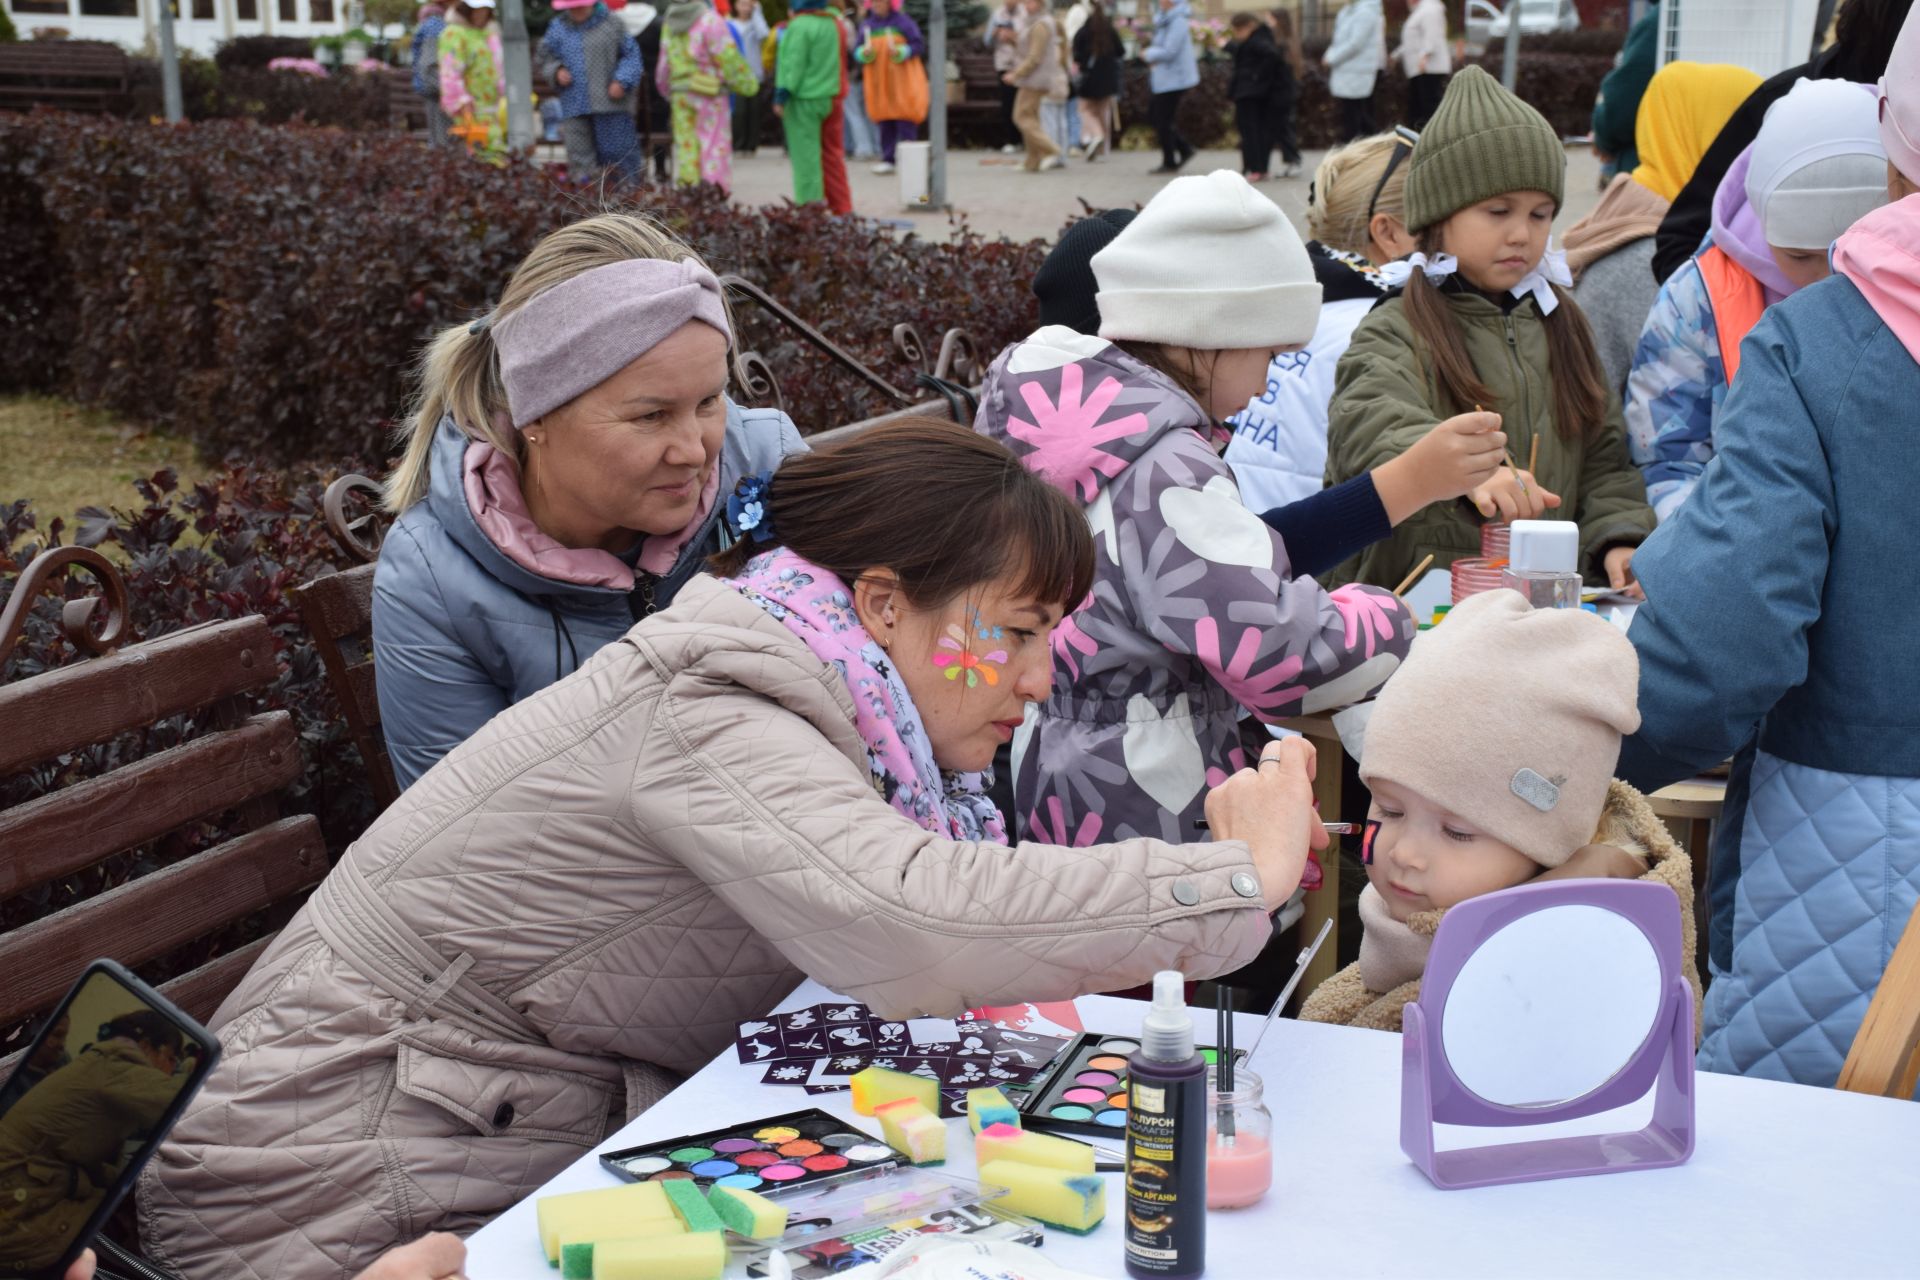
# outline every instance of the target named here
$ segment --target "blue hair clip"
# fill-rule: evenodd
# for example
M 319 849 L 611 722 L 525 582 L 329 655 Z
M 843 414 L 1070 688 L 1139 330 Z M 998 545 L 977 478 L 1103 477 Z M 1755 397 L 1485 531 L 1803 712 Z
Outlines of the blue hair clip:
M 727 500 L 726 517 L 739 539 L 751 541 L 756 546 L 777 541 L 772 514 L 769 509 L 768 494 L 772 475 L 768 474 L 743 477 Z

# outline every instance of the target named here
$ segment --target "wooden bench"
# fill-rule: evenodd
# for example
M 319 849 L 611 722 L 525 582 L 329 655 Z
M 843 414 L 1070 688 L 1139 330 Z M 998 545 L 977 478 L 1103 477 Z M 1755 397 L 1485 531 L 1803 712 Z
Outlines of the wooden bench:
M 305 761 L 288 712 L 255 713 L 250 695 L 278 677 L 273 634 L 260 616 L 197 626 L 126 647 L 126 590 L 115 567 L 97 552 L 69 546 L 44 552 L 27 565 L 0 615 L 0 670 L 37 592 L 71 567 L 83 567 L 103 582 L 109 607 L 104 628 L 91 625 L 98 600 L 73 601 L 64 609 L 67 633 L 91 658 L 0 686 L 0 778 L 51 765 L 64 756 L 187 716 L 200 730 L 178 745 L 128 763 L 0 810 L 0 899 L 64 880 L 113 857 L 175 836 L 192 842 L 206 823 L 230 814 L 222 841 L 0 935 L 0 1028 L 50 1010 L 88 962 L 104 954 L 136 969 L 257 913 L 294 904 L 326 874 L 327 858 L 319 825 L 312 815 L 281 816 L 276 794 L 303 775 Z M 269 944 L 261 937 L 160 984 L 162 992 L 197 1019 L 206 1020 Z
M 130 101 L 131 65 L 126 53 L 117 46 L 102 42 L 61 40 L 0 44 L 0 110 L 28 111 L 39 104 L 77 112 L 116 113 L 124 111 Z
M 976 39 L 966 43 L 977 47 L 967 47 L 951 54 L 960 71 L 963 93 L 960 101 L 949 101 L 946 108 L 950 134 L 956 128 L 998 127 L 1001 119 L 1001 74 L 994 70 L 992 51 L 979 47 Z
M 341 708 L 350 736 L 363 758 L 378 812 L 393 804 L 399 792 L 384 738 L 373 662 L 371 604 L 381 527 L 377 509 L 354 515 L 349 507 L 357 501 L 374 504 L 382 491 L 378 484 L 362 475 L 344 475 L 326 489 L 322 507 L 329 532 L 346 553 L 361 563 L 293 589 L 293 593 L 327 674 L 328 684 Z

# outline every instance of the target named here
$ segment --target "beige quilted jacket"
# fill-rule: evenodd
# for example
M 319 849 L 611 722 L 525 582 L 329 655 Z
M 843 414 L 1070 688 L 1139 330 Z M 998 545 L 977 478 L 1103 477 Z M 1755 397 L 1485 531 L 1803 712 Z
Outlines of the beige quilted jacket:
M 711 578 L 695 579 L 675 602 L 560 682 L 502 713 L 415 784 L 366 832 L 214 1017 L 226 1055 L 139 1185 L 145 1244 L 190 1279 L 349 1277 L 390 1246 L 434 1229 L 469 1230 L 528 1193 L 731 1043 L 736 1021 L 765 1013 L 805 974 L 892 1017 L 955 1013 L 967 1005 L 1064 998 L 1143 983 L 1162 967 L 1208 977 L 1251 961 L 1271 934 L 1253 874 L 1244 844 L 1167 845 L 1145 840 L 1084 850 L 958 843 L 921 830 L 874 792 L 845 682 L 780 624 Z

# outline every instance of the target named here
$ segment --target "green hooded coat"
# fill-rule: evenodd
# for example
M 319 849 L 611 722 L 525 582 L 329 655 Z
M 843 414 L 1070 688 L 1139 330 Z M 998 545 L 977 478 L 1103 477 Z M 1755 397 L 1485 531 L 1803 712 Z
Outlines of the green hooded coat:
M 1572 518 L 1581 525 L 1581 571 L 1591 581 L 1605 583 L 1604 552 L 1616 545 L 1639 545 L 1656 525 L 1640 473 L 1630 460 L 1618 395 L 1610 388 L 1603 429 L 1588 442 L 1568 442 L 1555 429 L 1546 332 L 1537 303 L 1530 295 L 1508 311 L 1480 294 L 1452 286 L 1445 292 L 1474 368 L 1493 396 L 1484 408 L 1502 413 L 1510 454 L 1524 463 L 1539 438 L 1538 480 L 1564 502 L 1546 518 Z M 1445 402 L 1423 346 L 1416 341 L 1401 298 L 1395 296 L 1377 306 L 1359 326 L 1338 366 L 1329 415 L 1327 484 L 1332 486 L 1367 472 L 1407 450 L 1440 421 L 1474 408 Z M 1464 499 L 1430 505 L 1398 526 L 1392 536 L 1320 577 L 1325 586 L 1355 581 L 1391 588 L 1431 552 L 1438 568 L 1480 553 L 1481 515 Z M 1564 292 L 1561 306 L 1577 306 Z

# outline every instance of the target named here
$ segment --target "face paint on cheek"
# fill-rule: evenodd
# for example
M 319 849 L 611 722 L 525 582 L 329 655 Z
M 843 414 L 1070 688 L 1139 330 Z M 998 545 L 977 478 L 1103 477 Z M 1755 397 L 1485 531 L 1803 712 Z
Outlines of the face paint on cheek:
M 1377 820 L 1367 820 L 1364 824 L 1364 830 L 1361 847 L 1361 860 L 1364 865 L 1372 866 L 1375 841 L 1382 824 Z
M 948 652 L 936 652 L 932 659 L 935 666 L 944 669 L 948 680 L 955 680 L 964 676 L 968 688 L 977 687 L 983 680 L 989 687 L 998 685 L 1001 668 L 1009 659 L 1005 650 L 997 649 L 983 655 L 975 655 L 971 650 L 967 633 L 957 625 L 949 624 L 944 635 L 937 643 L 937 647 Z M 1001 627 L 984 625 L 977 609 L 969 609 L 968 626 L 984 640 L 998 639 L 1004 634 Z

